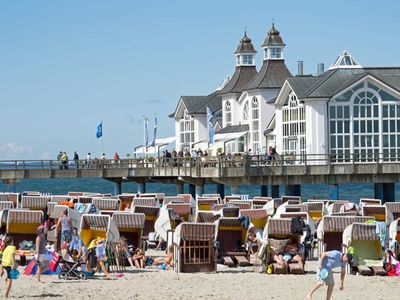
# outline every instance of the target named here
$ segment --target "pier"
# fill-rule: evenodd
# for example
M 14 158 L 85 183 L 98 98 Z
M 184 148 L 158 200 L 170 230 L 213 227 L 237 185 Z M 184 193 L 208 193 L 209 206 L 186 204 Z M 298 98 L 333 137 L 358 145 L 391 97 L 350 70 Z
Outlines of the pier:
M 249 185 L 260 186 L 260 195 L 265 196 L 270 195 L 274 197 L 279 195 L 279 186 L 285 186 L 285 195 L 301 195 L 301 184 L 324 184 L 331 185 L 331 198 L 338 198 L 340 184 L 351 183 L 370 183 L 374 185 L 374 196 L 386 202 L 395 200 L 395 183 L 400 181 L 400 158 L 379 156 L 373 157 L 348 156 L 339 158 L 337 156 L 308 154 L 296 157 L 287 157 L 281 156 L 275 160 L 269 160 L 265 155 L 237 155 L 230 158 L 224 156 L 193 158 L 174 158 L 122 159 L 118 161 L 108 160 L 94 160 L 88 164 L 84 161 L 70 161 L 65 165 L 60 165 L 59 161 L 47 160 L 26 160 L 0 161 L 0 178 L 5 185 L 14 186 L 22 179 L 79 178 L 101 178 L 114 182 L 115 186 L 115 193 L 121 193 L 121 185 L 124 180 L 138 183 L 138 193 L 146 193 L 146 182 L 156 182 L 168 184 L 176 184 L 178 194 L 182 192 L 184 183 L 189 184 L 190 193 L 194 195 L 202 195 L 205 184 L 217 184 L 217 193 L 224 194 L 224 185 L 229 185 L 233 193 L 239 193 L 239 185 Z

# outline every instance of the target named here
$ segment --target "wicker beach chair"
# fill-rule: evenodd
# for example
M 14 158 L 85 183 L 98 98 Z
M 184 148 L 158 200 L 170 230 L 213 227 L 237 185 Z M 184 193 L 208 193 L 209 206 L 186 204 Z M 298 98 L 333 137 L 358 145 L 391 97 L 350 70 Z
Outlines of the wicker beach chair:
M 133 245 L 137 247 L 143 248 L 142 239 L 142 235 L 144 227 L 145 221 L 145 215 L 141 213 L 117 212 L 115 212 L 112 217 L 112 219 L 119 231 L 121 237 L 124 237 L 126 240 L 128 245 Z
M 362 216 L 369 216 L 374 217 L 376 221 L 383 222 L 385 222 L 389 227 L 389 224 L 394 220 L 393 215 L 391 211 L 389 210 L 387 206 L 383 205 L 363 205 L 362 208 Z
M 174 235 L 174 259 L 176 263 L 176 268 L 174 269 L 178 272 L 216 272 L 216 264 L 214 243 L 215 239 L 215 233 L 216 227 L 214 223 L 182 223 L 176 227 Z
M 114 222 L 109 215 L 104 215 L 82 214 L 81 219 L 79 231 L 79 235 L 82 241 L 87 248 L 93 239 L 102 238 L 111 243 L 117 242 L 120 238 L 119 232 Z
M 47 208 L 47 203 L 51 201 L 51 197 L 45 196 L 22 196 L 21 203 L 21 208 L 23 209 L 38 210 L 45 211 Z
M 0 201 L 11 201 L 13 204 L 13 208 L 17 208 L 19 203 L 20 195 L 19 193 L 0 193 Z
M 400 218 L 400 202 L 386 202 L 384 205 L 388 208 L 393 215 L 394 220 Z
M 43 221 L 44 215 L 43 211 L 24 210 L 22 209 L 12 209 L 8 211 L 6 233 L 14 237 L 14 245 L 19 245 L 19 243 L 25 240 L 34 242 L 36 238 L 37 234 L 37 228 L 41 225 Z

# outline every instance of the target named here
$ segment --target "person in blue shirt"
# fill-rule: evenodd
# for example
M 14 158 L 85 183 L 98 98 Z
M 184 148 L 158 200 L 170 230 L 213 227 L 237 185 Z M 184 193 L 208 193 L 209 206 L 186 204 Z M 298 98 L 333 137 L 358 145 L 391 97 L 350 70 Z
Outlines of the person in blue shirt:
M 334 279 L 332 269 L 336 268 L 341 267 L 341 272 L 340 279 L 341 281 L 340 286 L 340 290 L 344 289 L 345 268 L 346 263 L 351 263 L 353 258 L 352 254 L 348 253 L 344 254 L 336 250 L 332 251 L 324 252 L 321 256 L 319 261 L 318 272 L 318 281 L 313 287 L 309 294 L 307 295 L 307 299 L 311 299 L 315 291 L 319 288 L 325 284 L 327 285 L 327 294 L 326 299 L 329 300 L 331 299 L 334 287 Z M 322 269 L 326 270 L 328 274 L 326 278 L 322 279 L 319 273 Z

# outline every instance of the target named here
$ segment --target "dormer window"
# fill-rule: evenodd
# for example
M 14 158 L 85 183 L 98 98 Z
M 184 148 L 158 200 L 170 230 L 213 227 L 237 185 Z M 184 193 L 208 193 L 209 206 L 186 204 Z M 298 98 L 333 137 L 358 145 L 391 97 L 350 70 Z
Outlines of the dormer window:
M 266 48 L 264 54 L 265 52 L 265 59 L 282 59 L 283 57 L 283 53 L 282 48 Z
M 243 65 L 252 65 L 253 63 L 253 55 L 245 55 L 247 54 L 243 55 Z

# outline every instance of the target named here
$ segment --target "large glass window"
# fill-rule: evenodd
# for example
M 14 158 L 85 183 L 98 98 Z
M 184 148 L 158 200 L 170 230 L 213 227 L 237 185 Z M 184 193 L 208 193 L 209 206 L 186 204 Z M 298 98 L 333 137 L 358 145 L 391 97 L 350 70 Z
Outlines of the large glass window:
M 250 102 L 246 101 L 243 107 L 243 121 L 248 121 L 249 119 L 249 103 Z
M 303 104 L 300 104 L 295 94 L 291 93 L 288 98 L 287 104 L 282 108 L 283 120 L 283 154 L 289 155 L 296 155 L 296 159 L 302 161 L 306 153 L 306 133 L 305 110 Z
M 226 101 L 225 104 L 225 126 L 230 126 L 232 123 L 232 116 L 231 105 L 230 101 Z
M 242 64 L 245 65 L 252 65 L 253 63 L 253 55 L 246 55 L 246 54 L 242 56 L 242 60 L 243 60 Z
M 261 145 L 260 140 L 260 136 L 259 131 L 260 133 L 259 122 L 259 104 L 258 100 L 255 96 L 252 100 L 252 134 L 253 144 L 252 148 L 255 152 L 253 153 L 259 153 Z
M 269 56 L 274 59 L 280 59 L 282 56 L 282 52 L 281 48 L 271 48 L 270 51 L 271 55 Z
M 183 120 L 182 118 L 180 121 L 180 139 L 181 149 L 189 149 L 190 151 L 192 143 L 194 143 L 194 120 L 192 116 L 188 114 L 188 112 L 185 108 Z
M 398 160 L 397 158 L 400 154 L 400 134 L 396 134 L 400 129 L 400 100 L 373 84 L 367 82 L 363 82 L 352 89 L 332 100 L 329 105 L 330 150 L 334 160 L 340 162 L 349 162 L 353 152 L 355 161 L 366 162 L 370 162 L 380 159 L 386 161 Z

